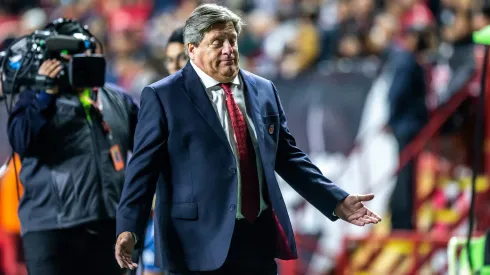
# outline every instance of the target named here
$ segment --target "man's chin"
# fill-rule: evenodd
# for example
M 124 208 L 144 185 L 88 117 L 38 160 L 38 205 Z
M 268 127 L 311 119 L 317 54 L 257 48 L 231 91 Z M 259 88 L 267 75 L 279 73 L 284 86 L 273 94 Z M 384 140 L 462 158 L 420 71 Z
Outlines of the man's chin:
M 222 74 L 223 76 L 228 78 L 232 78 L 232 79 L 237 76 L 238 72 L 238 68 L 234 67 L 236 68 L 230 68 L 226 70 L 224 70 L 221 72 L 221 76 Z

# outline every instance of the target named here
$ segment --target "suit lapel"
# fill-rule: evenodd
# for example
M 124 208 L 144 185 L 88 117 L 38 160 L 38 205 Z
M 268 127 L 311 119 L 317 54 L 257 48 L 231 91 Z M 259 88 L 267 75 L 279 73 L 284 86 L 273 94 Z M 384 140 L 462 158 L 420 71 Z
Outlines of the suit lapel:
M 222 126 L 214 109 L 211 102 L 208 97 L 203 85 L 200 80 L 199 77 L 192 67 L 189 61 L 182 71 L 184 78 L 185 88 L 185 92 L 189 97 L 194 106 L 220 139 L 231 150 L 229 143 Z M 258 91 L 254 79 L 246 72 L 240 69 L 240 74 L 242 77 L 244 84 L 244 89 L 247 111 L 250 114 L 256 129 L 258 142 L 260 151 L 263 151 L 263 146 L 264 132 L 262 118 L 260 114 L 259 107 Z
M 209 98 L 208 97 L 203 85 L 200 80 L 199 77 L 192 67 L 189 61 L 184 68 L 182 72 L 184 77 L 185 89 L 184 89 L 186 93 L 189 97 L 192 103 L 204 119 L 214 131 L 217 135 L 221 141 L 225 143 L 227 147 L 230 147 L 224 131 L 222 126 L 215 111 Z
M 261 114 L 259 110 L 259 99 L 258 90 L 256 86 L 255 80 L 246 72 L 240 69 L 240 73 L 244 82 L 244 91 L 246 102 L 247 110 L 248 114 L 250 114 L 255 126 L 257 134 L 257 138 L 260 150 L 263 151 L 262 144 L 264 137 L 264 129 Z

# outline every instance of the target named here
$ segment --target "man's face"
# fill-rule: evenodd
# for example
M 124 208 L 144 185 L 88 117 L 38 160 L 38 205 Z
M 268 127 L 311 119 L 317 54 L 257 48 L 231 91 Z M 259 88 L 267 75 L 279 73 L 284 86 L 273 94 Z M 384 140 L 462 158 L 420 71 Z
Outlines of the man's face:
M 176 42 L 172 42 L 167 45 L 166 52 L 165 62 L 165 66 L 170 75 L 171 74 L 172 74 L 183 68 L 188 60 L 186 54 L 185 56 L 184 44 Z
M 201 43 L 197 46 L 190 44 L 188 46 L 190 57 L 197 66 L 214 79 L 223 83 L 231 82 L 238 75 L 238 61 L 239 59 L 237 41 L 237 33 L 232 22 L 222 23 L 213 25 L 209 31 L 205 35 Z

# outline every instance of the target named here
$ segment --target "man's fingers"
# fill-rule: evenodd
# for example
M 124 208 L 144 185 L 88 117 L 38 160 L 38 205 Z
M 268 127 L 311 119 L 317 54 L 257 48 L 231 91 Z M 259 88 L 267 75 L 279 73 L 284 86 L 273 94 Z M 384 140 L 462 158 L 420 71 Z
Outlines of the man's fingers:
M 363 214 L 365 213 L 359 212 L 357 212 L 353 214 L 349 217 L 349 220 L 356 220 L 365 215 Z
M 126 268 L 125 264 L 123 263 L 122 258 L 121 260 L 119 256 L 116 256 L 116 260 L 118 264 L 121 268 Z
M 360 219 L 356 219 L 358 220 L 365 224 L 369 224 L 372 222 L 368 219 L 364 217 L 366 216 L 362 217 L 358 218 Z
M 120 248 L 121 250 L 120 245 L 116 244 L 115 249 L 115 255 L 116 259 L 118 259 L 120 254 Z
M 128 260 L 129 259 L 124 259 L 123 261 L 125 269 L 126 268 L 132 269 L 132 261 Z
M 353 220 L 349 222 L 351 223 L 358 226 L 364 226 L 364 223 L 358 220 Z
M 127 268 L 128 268 L 132 270 L 136 268 L 137 268 L 138 265 L 137 264 L 133 262 L 131 257 L 126 255 L 123 259 L 123 261 L 126 269 Z
M 368 215 L 364 215 L 366 216 L 362 217 L 370 222 L 368 223 L 372 223 L 377 224 L 378 222 L 379 221 L 375 218 Z
M 128 268 L 128 267 L 125 260 L 124 259 L 123 255 L 119 254 L 121 253 L 116 253 L 116 260 L 121 268 Z
M 382 220 L 382 218 L 380 216 L 373 212 L 369 210 L 368 211 L 368 215 L 378 220 L 378 222 Z
M 133 263 L 132 259 L 132 255 L 131 251 L 127 251 L 129 250 L 124 247 L 125 240 L 120 239 L 118 244 L 116 244 L 115 249 L 115 256 L 118 263 L 121 268 L 125 268 L 134 269 L 137 267 L 137 264 Z
M 357 196 L 360 202 L 361 201 L 369 201 L 373 199 L 374 199 L 375 195 L 374 197 L 374 194 L 368 194 L 366 195 L 357 195 Z
M 122 268 L 126 268 L 133 269 L 137 267 L 137 264 L 133 263 L 132 260 L 131 256 L 124 252 L 121 253 L 117 255 L 116 256 L 117 261 L 121 267 Z

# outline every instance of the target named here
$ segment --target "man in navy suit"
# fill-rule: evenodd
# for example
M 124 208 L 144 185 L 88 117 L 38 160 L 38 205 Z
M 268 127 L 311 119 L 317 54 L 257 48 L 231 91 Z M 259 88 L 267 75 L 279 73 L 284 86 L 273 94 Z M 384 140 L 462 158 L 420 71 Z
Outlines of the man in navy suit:
M 297 255 L 294 237 L 286 208 L 275 175 L 275 171 L 332 221 L 340 218 L 359 226 L 379 222 L 380 218 L 365 207 L 362 202 L 373 199 L 374 195 L 350 195 L 330 182 L 297 146 L 287 127 L 287 121 L 276 90 L 271 82 L 239 68 L 237 41 L 242 25 L 241 19 L 227 8 L 212 4 L 198 6 L 184 26 L 184 40 L 190 60 L 182 70 L 145 88 L 142 93 L 141 104 L 135 137 L 134 154 L 127 168 L 126 180 L 117 215 L 117 237 L 115 256 L 121 267 L 133 269 L 137 266 L 131 258 L 134 247 L 142 242 L 141 238 L 151 209 L 153 195 L 156 190 L 155 221 L 156 264 L 176 274 L 240 274 L 267 275 L 278 273 L 274 258 L 295 259 Z

